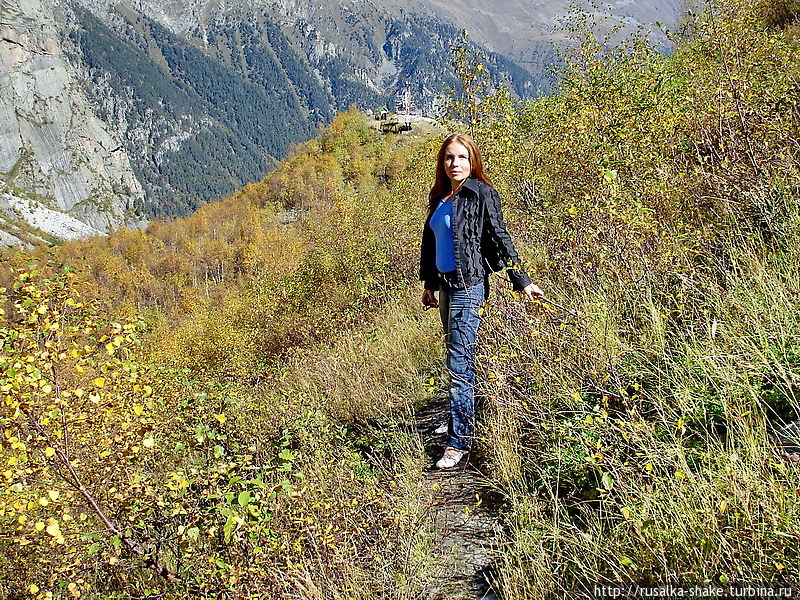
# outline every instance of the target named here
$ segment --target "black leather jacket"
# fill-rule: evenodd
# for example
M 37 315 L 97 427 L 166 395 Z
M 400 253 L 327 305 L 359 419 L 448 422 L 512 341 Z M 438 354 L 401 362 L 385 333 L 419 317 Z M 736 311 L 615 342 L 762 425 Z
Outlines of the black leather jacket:
M 456 274 L 459 284 L 464 287 L 470 287 L 487 278 L 490 273 L 506 269 L 515 290 L 520 291 L 532 282 L 520 265 L 520 260 L 505 226 L 498 193 L 494 188 L 470 177 L 463 184 L 460 191 L 453 200 L 451 221 L 454 235 Z M 430 214 L 424 224 L 421 247 L 420 276 L 426 290 L 438 291 L 440 283 L 435 257 L 436 248 L 435 235 L 430 225 Z

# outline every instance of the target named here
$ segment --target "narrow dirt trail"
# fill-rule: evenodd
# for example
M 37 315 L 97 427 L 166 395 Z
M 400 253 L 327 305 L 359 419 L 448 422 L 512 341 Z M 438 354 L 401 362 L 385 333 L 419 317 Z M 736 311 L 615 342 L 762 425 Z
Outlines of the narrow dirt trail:
M 434 534 L 432 557 L 432 573 L 435 584 L 427 589 L 422 597 L 426 600 L 499 600 L 491 585 L 492 564 L 498 559 L 497 534 L 499 524 L 500 496 L 489 487 L 481 472 L 469 461 L 449 470 L 436 469 L 434 464 L 441 456 L 445 436 L 433 431 L 445 421 L 447 413 L 447 400 L 439 400 L 428 405 L 416 413 L 415 426 L 421 438 L 429 462 L 425 475 L 425 490 L 430 496 L 430 509 L 427 514 L 430 529 Z

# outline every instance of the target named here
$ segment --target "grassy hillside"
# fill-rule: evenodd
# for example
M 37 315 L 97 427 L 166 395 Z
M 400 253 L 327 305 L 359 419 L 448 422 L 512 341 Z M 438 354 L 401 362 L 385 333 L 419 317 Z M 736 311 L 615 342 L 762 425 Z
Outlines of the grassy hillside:
M 423 201 L 418 182 L 405 175 L 415 161 L 429 162 L 428 132 L 401 138 L 383 138 L 359 112 L 339 115 L 324 135 L 302 146 L 273 173 L 228 200 L 203 207 L 191 217 L 32 254 L 9 254 L 4 276 L 3 360 L 8 490 L 3 498 L 3 569 L 9 576 L 1 591 L 78 589 L 102 597 L 129 597 L 127 590 L 217 593 L 228 588 L 247 598 L 251 590 L 280 597 L 316 583 L 335 597 L 349 590 L 381 590 L 403 595 L 410 584 L 395 580 L 410 569 L 406 539 L 397 535 L 415 523 L 415 478 L 421 466 L 413 440 L 402 434 L 380 434 L 403 462 L 373 464 L 361 449 L 366 440 L 349 430 L 353 423 L 421 399 L 426 389 L 415 381 L 415 374 L 434 359 L 433 346 L 419 348 L 418 339 L 432 328 L 419 320 L 406 288 L 413 275 L 414 232 Z M 390 384 L 379 406 L 366 396 L 353 403 L 346 397 L 360 387 L 374 394 L 374 381 L 338 381 L 367 348 L 384 358 L 362 372 Z M 154 568 L 120 569 L 139 549 Z M 319 366 L 332 365 L 326 393 L 318 384 Z M 106 518 L 118 525 L 108 535 L 93 533 Z M 182 583 L 173 585 L 153 571 L 172 572 Z M 91 511 L 83 488 L 102 509 Z M 391 358 L 392 350 L 406 348 L 408 355 Z
M 798 581 L 797 466 L 780 458 L 774 432 L 798 416 L 796 347 L 798 342 L 797 295 L 798 90 L 796 4 L 725 2 L 712 13 L 695 17 L 675 55 L 667 59 L 633 43 L 601 59 L 590 40 L 575 53 L 561 94 L 528 104 L 509 135 L 490 120 L 482 133 L 493 146 L 514 148 L 503 156 L 504 186 L 519 211 L 515 220 L 542 288 L 577 314 L 556 310 L 532 312 L 505 301 L 494 306 L 484 333 L 483 376 L 489 405 L 484 444 L 493 455 L 491 471 L 509 499 L 510 548 L 500 575 L 506 598 L 536 598 L 589 595 L 592 583 L 687 581 Z
M 381 137 L 362 114 L 340 114 L 322 136 L 297 148 L 265 180 L 184 219 L 27 255 L 5 255 L 0 361 L 5 489 L 0 494 L 2 593 L 11 597 L 164 597 L 415 598 L 436 587 L 424 475 L 428 466 L 418 437 L 404 425 L 412 412 L 440 395 L 442 347 L 437 316 L 418 310 L 417 241 L 440 132 L 420 132 L 410 137 Z M 800 583 L 799 468 L 776 442 L 776 430 L 798 417 L 800 274 L 798 256 L 798 6 L 791 2 L 727 2 L 686 22 L 676 54 L 666 58 L 634 40 L 606 54 L 590 38 L 572 54 L 559 94 L 518 105 L 499 92 L 458 111 L 478 116 L 472 124 L 527 268 L 549 297 L 569 310 L 519 301 L 497 276 L 482 326 L 478 366 L 481 403 L 478 450 L 472 459 L 501 496 L 502 554 L 493 571 L 494 586 L 504 599 L 592 598 L 592 585 L 662 582 L 737 582 Z

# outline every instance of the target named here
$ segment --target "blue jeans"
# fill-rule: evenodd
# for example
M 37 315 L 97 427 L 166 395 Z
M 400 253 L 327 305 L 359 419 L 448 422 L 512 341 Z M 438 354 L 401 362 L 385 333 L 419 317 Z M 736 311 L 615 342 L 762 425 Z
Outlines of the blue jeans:
M 485 283 L 481 282 L 476 285 L 465 289 L 455 289 L 443 283 L 440 288 L 440 315 L 444 331 L 447 355 L 446 359 L 449 376 L 449 390 L 450 418 L 448 432 L 448 446 L 468 451 L 473 438 L 475 403 L 475 385 L 474 354 L 480 317 L 479 311 L 483 306 L 484 301 Z

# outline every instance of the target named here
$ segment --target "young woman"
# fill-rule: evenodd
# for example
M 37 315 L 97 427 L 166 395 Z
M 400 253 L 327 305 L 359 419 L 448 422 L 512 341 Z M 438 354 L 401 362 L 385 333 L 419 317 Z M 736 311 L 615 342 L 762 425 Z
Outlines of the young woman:
M 504 223 L 498 194 L 484 173 L 481 156 L 474 142 L 468 135 L 452 134 L 444 140 L 438 153 L 435 181 L 429 195 L 429 208 L 423 231 L 421 249 L 420 278 L 425 283 L 421 302 L 427 307 L 439 307 L 446 341 L 450 412 L 447 449 L 437 464 L 437 468 L 453 468 L 468 453 L 473 435 L 475 373 L 473 359 L 481 307 L 489 294 L 488 275 L 505 268 L 515 290 L 523 292 L 530 300 L 543 295 L 542 289 L 533 284 L 520 265 L 518 256 Z M 439 302 L 434 294 L 439 291 Z

